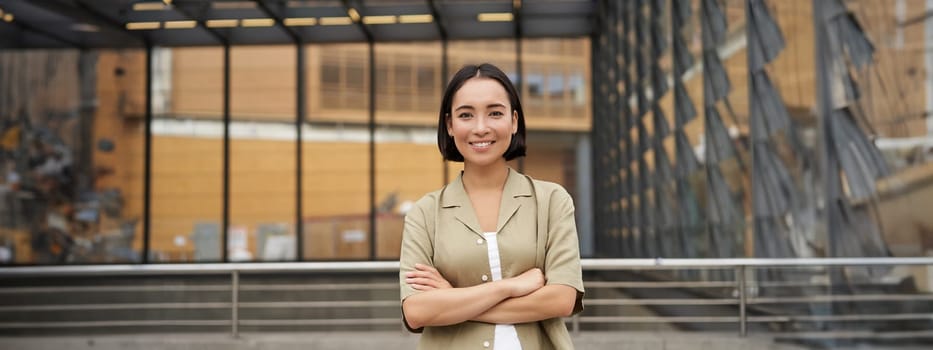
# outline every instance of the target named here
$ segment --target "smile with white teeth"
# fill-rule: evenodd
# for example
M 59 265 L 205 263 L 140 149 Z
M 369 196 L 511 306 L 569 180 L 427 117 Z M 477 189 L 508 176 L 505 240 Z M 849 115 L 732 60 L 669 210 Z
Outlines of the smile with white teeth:
M 482 142 L 473 142 L 469 143 L 473 146 L 478 147 L 487 147 L 491 145 L 495 141 L 486 141 Z

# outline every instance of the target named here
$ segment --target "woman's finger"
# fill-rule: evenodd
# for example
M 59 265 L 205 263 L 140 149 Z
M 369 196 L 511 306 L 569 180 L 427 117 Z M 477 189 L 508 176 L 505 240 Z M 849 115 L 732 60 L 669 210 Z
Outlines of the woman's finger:
M 423 271 L 419 271 L 417 272 L 413 272 L 406 274 L 407 279 L 408 278 L 425 278 L 436 279 L 440 277 L 435 274 L 428 272 Z
M 434 287 L 438 287 L 439 283 L 438 281 L 432 279 L 426 278 L 408 278 L 407 280 L 406 278 L 406 283 L 413 285 L 417 284 L 418 285 L 422 285 Z
M 452 285 L 433 267 L 421 264 L 415 264 L 416 271 L 412 271 L 405 274 L 407 278 L 422 278 L 432 280 L 430 286 L 438 289 L 443 288 L 452 288 Z
M 418 284 L 411 284 L 411 287 L 416 290 L 421 291 L 433 290 L 435 288 L 431 288 L 427 286 Z

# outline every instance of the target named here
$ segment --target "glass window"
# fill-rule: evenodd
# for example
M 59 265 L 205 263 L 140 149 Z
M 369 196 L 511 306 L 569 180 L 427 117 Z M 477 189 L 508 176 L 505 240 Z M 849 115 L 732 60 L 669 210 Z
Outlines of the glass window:
M 176 48 L 162 50 L 162 55 L 171 55 L 171 67 L 158 67 L 154 76 L 155 85 L 160 81 L 171 82 L 164 91 L 171 97 L 172 102 L 163 114 L 155 115 L 153 122 L 152 151 L 150 257 L 152 262 L 216 262 L 222 260 L 222 192 L 223 188 L 222 129 L 223 48 Z
M 302 150 L 302 216 L 303 223 L 301 260 L 367 260 L 370 256 L 369 144 L 368 121 L 369 84 L 368 45 L 362 44 L 306 45 L 307 58 L 306 69 L 312 76 L 308 81 L 315 81 L 315 75 L 327 69 L 318 58 L 324 58 L 340 68 L 340 85 L 333 90 L 319 91 L 312 86 L 308 86 L 309 102 L 308 124 L 304 126 Z M 314 103 L 328 99 L 336 100 L 335 105 Z
M 293 46 L 253 46 L 231 48 L 231 85 L 230 186 L 230 217 L 227 246 L 229 261 L 289 261 L 297 259 L 297 240 L 295 234 L 296 207 L 295 154 L 296 131 L 294 127 L 296 54 Z
M 377 61 L 386 56 L 387 65 L 377 65 L 377 75 L 391 75 L 393 80 L 392 87 L 382 96 L 387 103 L 380 102 L 376 107 L 376 120 L 377 124 L 375 152 L 376 200 L 376 259 L 397 259 L 400 250 L 402 226 L 405 214 L 417 200 L 427 193 L 443 186 L 443 163 L 437 149 L 436 140 L 437 107 L 440 103 L 439 82 L 435 69 L 440 65 L 440 43 L 420 43 L 416 44 L 376 44 Z

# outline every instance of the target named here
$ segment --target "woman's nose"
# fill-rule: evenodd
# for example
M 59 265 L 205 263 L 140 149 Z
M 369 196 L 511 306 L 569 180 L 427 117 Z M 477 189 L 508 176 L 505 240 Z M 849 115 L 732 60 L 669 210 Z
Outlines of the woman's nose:
M 485 134 L 489 132 L 489 128 L 485 118 L 481 117 L 477 118 L 477 122 L 474 129 L 474 132 L 478 134 Z

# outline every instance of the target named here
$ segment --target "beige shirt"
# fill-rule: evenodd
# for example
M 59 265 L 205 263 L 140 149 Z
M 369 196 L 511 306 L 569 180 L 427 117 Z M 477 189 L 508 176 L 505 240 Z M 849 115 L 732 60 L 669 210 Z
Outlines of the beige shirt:
M 534 187 L 522 174 L 510 169 L 504 189 L 497 224 L 498 240 L 503 278 L 514 277 L 536 266 L 537 212 L 542 207 L 547 213 L 547 240 L 544 246 L 543 270 L 548 285 L 561 284 L 575 288 L 578 292 L 574 313 L 582 311 L 583 287 L 579 255 L 579 246 L 574 217 L 574 209 L 571 197 L 559 184 L 534 180 Z M 434 266 L 455 287 L 468 287 L 492 281 L 485 238 L 460 177 L 443 189 L 430 193 L 419 200 L 406 216 L 400 258 L 400 281 L 401 301 L 418 292 L 405 283 L 405 273 L 413 271 L 416 263 Z M 455 325 L 424 328 L 418 349 L 483 349 L 492 348 L 495 324 L 468 321 Z M 559 326 L 562 332 L 544 332 L 543 321 L 514 325 L 524 349 L 554 349 L 556 344 L 571 344 L 562 322 L 551 320 L 547 327 Z M 550 339 L 547 333 L 556 334 L 563 339 Z M 535 203 L 535 188 L 541 205 Z

